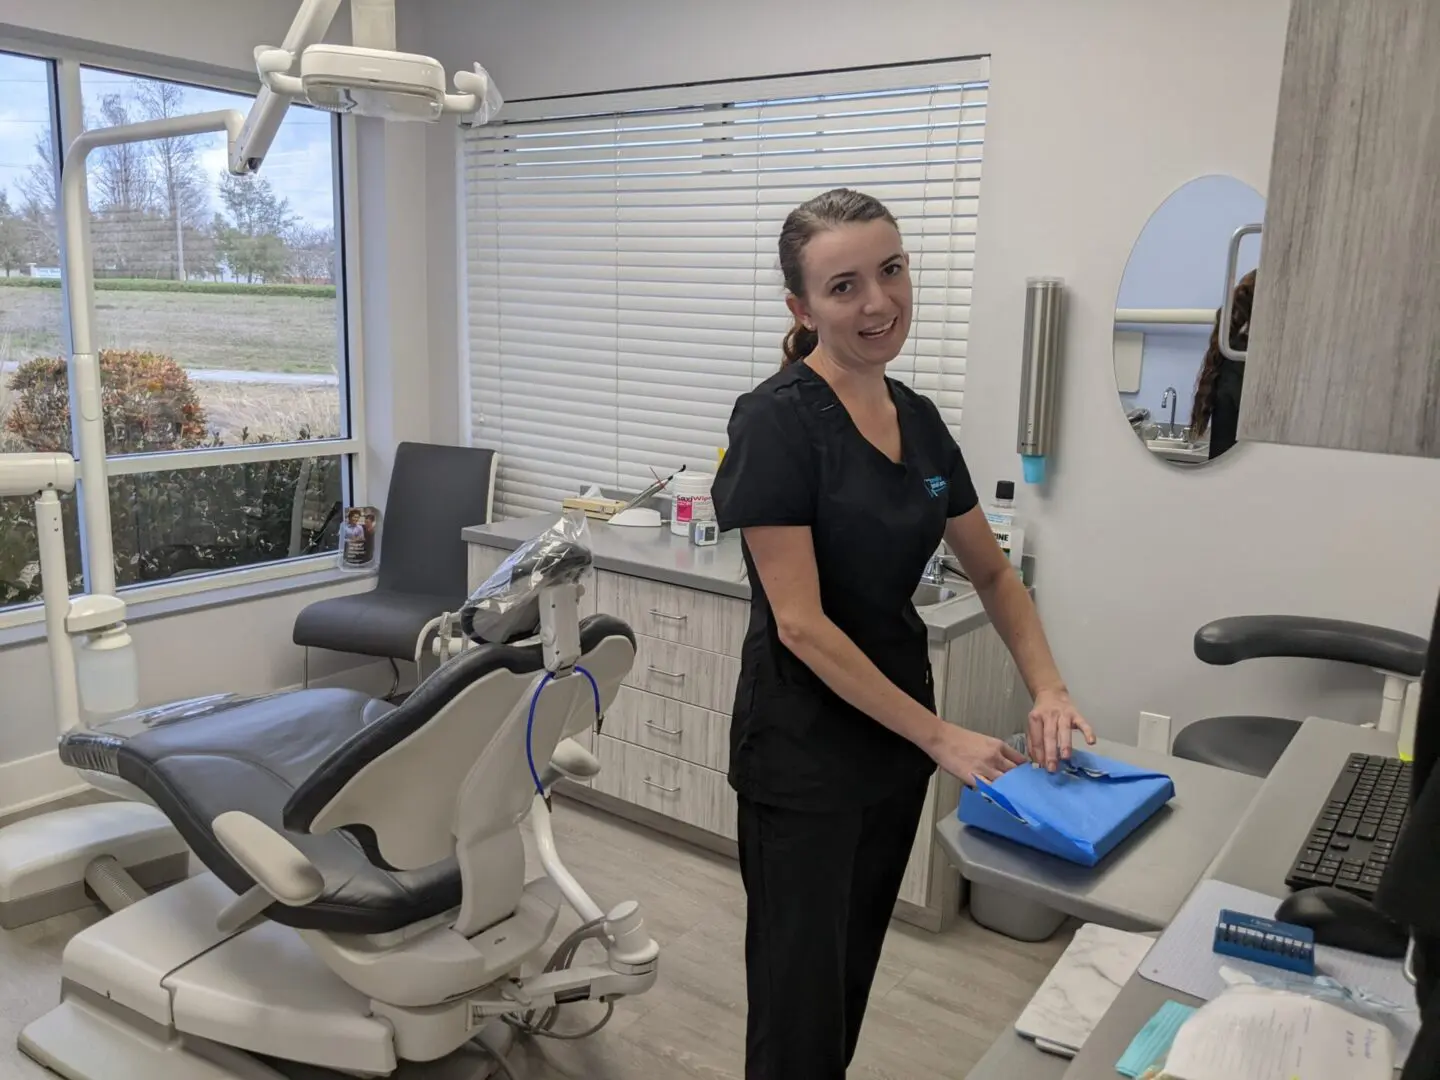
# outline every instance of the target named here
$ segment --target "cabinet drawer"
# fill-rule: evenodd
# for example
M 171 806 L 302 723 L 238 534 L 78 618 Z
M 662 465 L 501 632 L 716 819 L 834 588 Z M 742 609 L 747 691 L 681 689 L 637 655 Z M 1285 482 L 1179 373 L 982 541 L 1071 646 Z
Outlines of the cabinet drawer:
M 602 768 L 592 783 L 593 789 L 731 840 L 737 839 L 736 798 L 722 773 L 602 735 L 598 740 L 596 753 Z
M 728 715 L 732 710 L 741 666 L 738 659 L 644 636 L 636 635 L 637 652 L 633 667 L 625 680 L 627 686 Z
M 746 602 L 701 591 L 608 572 L 597 574 L 598 609 L 625 621 L 638 634 L 738 658 L 749 618 L 749 606 Z
M 605 718 L 603 734 L 624 742 L 637 745 L 721 772 L 728 770 L 730 716 L 628 687 L 622 687 Z

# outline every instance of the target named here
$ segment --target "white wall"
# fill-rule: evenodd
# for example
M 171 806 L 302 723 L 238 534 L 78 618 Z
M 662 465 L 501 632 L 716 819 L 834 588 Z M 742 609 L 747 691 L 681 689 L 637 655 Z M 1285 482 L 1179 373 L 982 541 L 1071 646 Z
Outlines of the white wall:
M 383 504 L 395 443 L 404 439 L 430 440 L 432 399 L 426 287 L 426 232 L 427 142 L 434 133 L 417 127 L 387 130 L 361 121 L 357 146 L 362 275 L 361 306 L 370 501 Z M 98 4 L 90 0 L 8 0 L 0 9 L 0 35 L 39 42 L 63 40 L 120 60 L 138 58 L 180 65 L 191 71 L 253 75 L 253 46 L 281 42 L 300 0 L 128 0 L 123 4 Z M 347 582 L 141 622 L 135 628 L 144 704 L 224 690 L 266 691 L 300 683 L 303 652 L 291 643 L 291 627 L 302 605 L 369 585 Z M 0 647 L 0 811 L 35 793 L 53 773 L 30 759 L 53 749 L 55 732 L 44 644 Z M 312 657 L 312 674 L 363 682 L 362 659 L 319 653 Z M 453 387 L 458 383 L 453 329 L 441 341 L 448 353 L 442 372 L 447 410 L 455 414 Z M 348 41 L 349 8 L 343 8 L 328 38 Z
M 1197 175 L 1223 171 L 1266 191 L 1288 6 L 1287 0 L 911 0 L 878 6 L 871 0 L 740 0 L 704 5 L 663 0 L 426 0 L 409 14 L 411 33 L 449 68 L 481 61 L 509 99 L 984 53 L 993 56 L 963 447 L 982 488 L 1019 473 L 1014 447 L 1025 277 L 1061 274 L 1070 285 L 1060 442 L 1047 492 L 1021 491 L 1040 560 L 1038 600 L 1056 655 L 1083 709 L 1106 735 L 1132 740 L 1141 708 L 1171 713 L 1180 722 L 1221 711 L 1369 718 L 1379 681 L 1327 665 L 1276 661 L 1212 670 L 1192 658 L 1192 635 L 1202 622 L 1228 614 L 1274 611 L 1352 618 L 1426 634 L 1440 580 L 1440 462 L 1245 444 L 1210 468 L 1182 474 L 1144 454 L 1120 416 L 1111 369 L 1112 312 L 1127 255 L 1150 213 L 1178 186 Z M 431 243 L 431 289 L 454 262 L 454 248 Z M 432 209 L 431 238 L 447 234 L 450 206 Z

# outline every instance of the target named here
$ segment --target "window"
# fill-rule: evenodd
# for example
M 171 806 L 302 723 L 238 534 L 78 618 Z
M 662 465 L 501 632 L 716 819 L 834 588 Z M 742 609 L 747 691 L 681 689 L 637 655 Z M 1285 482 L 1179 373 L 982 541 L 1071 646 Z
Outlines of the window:
M 877 195 L 897 214 L 912 260 L 916 312 L 910 340 L 890 372 L 934 398 L 952 427 L 960 425 L 988 78 L 988 62 L 975 60 L 510 104 L 498 124 L 469 130 L 464 140 L 470 438 L 501 450 L 496 510 L 500 517 L 556 508 L 560 499 L 589 483 L 635 491 L 682 464 L 712 471 L 735 397 L 774 372 L 789 324 L 775 244 L 788 210 L 823 189 L 849 185 Z
M 349 500 L 351 463 L 360 443 L 350 417 L 343 268 L 339 121 L 328 113 L 292 105 L 257 176 L 230 175 L 225 136 L 221 132 L 97 148 L 86 161 L 94 285 L 93 339 L 100 356 L 116 582 L 122 588 L 282 561 L 304 570 L 304 558 L 335 553 L 342 505 Z M 0 164 L 0 194 L 0 255 L 6 252 L 14 221 L 31 224 L 26 256 L 0 284 L 0 451 L 72 449 L 56 206 L 58 173 L 54 116 L 81 116 L 86 130 L 220 109 L 249 110 L 253 96 L 149 74 L 53 63 L 58 57 L 0 57 L 0 78 L 25 76 L 16 133 L 10 133 L 12 111 L 0 113 Z M 30 501 L 0 509 L 0 533 L 30 536 L 28 551 L 19 541 L 0 542 L 0 607 L 37 598 Z M 77 536 L 71 556 L 72 588 L 84 588 L 82 546 Z M 67 528 L 75 529 L 73 503 L 67 501 Z

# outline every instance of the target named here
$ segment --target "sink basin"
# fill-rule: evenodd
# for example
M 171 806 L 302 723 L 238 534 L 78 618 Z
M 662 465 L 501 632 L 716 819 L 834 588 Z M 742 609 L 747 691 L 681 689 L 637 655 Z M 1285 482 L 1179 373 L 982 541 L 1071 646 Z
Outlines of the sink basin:
M 924 608 L 933 607 L 952 599 L 960 595 L 958 591 L 947 586 L 925 583 L 921 583 L 916 589 L 912 596 L 912 600 L 917 608 Z

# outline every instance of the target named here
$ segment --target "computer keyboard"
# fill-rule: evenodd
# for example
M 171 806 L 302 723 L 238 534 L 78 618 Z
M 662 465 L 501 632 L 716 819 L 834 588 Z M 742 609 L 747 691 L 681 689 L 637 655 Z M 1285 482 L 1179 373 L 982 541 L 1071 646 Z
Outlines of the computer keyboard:
M 1284 883 L 1295 890 L 1323 885 L 1332 886 L 1372 900 L 1408 814 L 1413 766 L 1396 758 L 1378 755 L 1352 754 L 1344 765 Z

